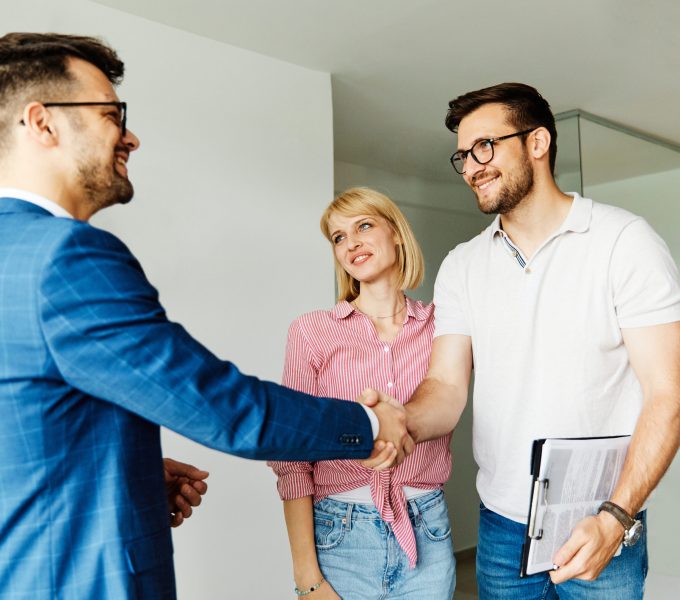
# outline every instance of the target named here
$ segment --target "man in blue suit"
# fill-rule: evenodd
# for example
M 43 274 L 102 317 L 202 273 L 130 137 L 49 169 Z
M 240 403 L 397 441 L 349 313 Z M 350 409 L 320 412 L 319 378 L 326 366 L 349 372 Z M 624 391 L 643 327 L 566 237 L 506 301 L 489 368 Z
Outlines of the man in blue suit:
M 405 428 L 404 410 L 385 400 L 370 410 L 357 403 L 312 397 L 241 374 L 233 364 L 219 360 L 177 324 L 170 322 L 137 261 L 119 239 L 86 223 L 97 210 L 133 198 L 125 164 L 140 142 L 126 127 L 126 104 L 119 101 L 113 87 L 123 76 L 123 65 L 113 50 L 91 38 L 50 34 L 9 34 L 0 39 L 0 414 L 0 592 L 1 598 L 62 599 L 175 598 L 172 549 L 159 434 L 159 424 L 213 448 L 247 458 L 301 460 L 367 457 L 376 438 L 386 441 L 384 452 L 402 455 L 413 448 Z

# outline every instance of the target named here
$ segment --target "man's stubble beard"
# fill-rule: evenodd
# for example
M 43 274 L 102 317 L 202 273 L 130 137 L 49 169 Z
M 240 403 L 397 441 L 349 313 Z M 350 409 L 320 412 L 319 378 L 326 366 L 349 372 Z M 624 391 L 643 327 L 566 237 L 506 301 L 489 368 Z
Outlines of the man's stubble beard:
M 105 171 L 107 167 L 84 158 L 78 163 L 78 179 L 86 199 L 92 210 L 92 214 L 104 208 L 118 204 L 125 204 L 131 201 L 134 194 L 133 186 L 128 179 L 117 172 L 112 162 L 110 166 L 112 177 L 108 177 Z
M 118 204 L 128 204 L 134 196 L 134 188 L 128 178 L 121 175 L 117 172 L 114 164 L 115 153 L 108 167 L 113 177 L 108 177 L 105 171 L 108 166 L 96 162 L 97 158 L 92 156 L 92 148 L 97 146 L 98 140 L 84 134 L 85 126 L 81 117 L 76 113 L 68 113 L 70 125 L 76 133 L 80 135 L 80 141 L 78 149 L 79 158 L 77 166 L 78 181 L 88 203 L 91 215 L 104 208 Z M 113 152 L 123 149 L 128 149 L 117 146 Z
M 524 148 L 524 155 L 520 167 L 516 173 L 506 184 L 502 186 L 495 201 L 492 205 L 483 206 L 477 194 L 478 207 L 484 214 L 506 214 L 516 208 L 525 197 L 532 191 L 534 184 L 534 175 L 533 168 L 528 158 L 528 152 Z

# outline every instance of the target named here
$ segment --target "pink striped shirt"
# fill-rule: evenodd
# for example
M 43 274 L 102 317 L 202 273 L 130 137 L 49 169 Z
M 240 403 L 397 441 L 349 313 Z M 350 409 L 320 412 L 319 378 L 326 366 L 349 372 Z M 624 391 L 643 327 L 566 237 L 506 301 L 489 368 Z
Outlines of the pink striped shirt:
M 427 372 L 434 328 L 433 307 L 407 298 L 407 313 L 402 330 L 391 343 L 381 341 L 370 319 L 344 300 L 329 311 L 317 311 L 303 315 L 292 323 L 289 330 L 283 381 L 284 385 L 314 395 L 340 398 L 352 401 L 367 387 L 383 391 L 405 404 Z M 451 459 L 448 436 L 418 444 L 414 452 L 399 466 L 383 471 L 368 470 L 355 460 L 339 460 L 310 462 L 269 462 L 278 477 L 277 488 L 283 501 L 313 494 L 315 503 L 325 497 L 369 485 L 372 498 L 383 519 L 392 524 L 396 539 L 409 558 L 411 566 L 415 566 L 417 555 L 414 534 L 410 524 L 403 486 L 425 489 L 441 488 L 450 475 Z

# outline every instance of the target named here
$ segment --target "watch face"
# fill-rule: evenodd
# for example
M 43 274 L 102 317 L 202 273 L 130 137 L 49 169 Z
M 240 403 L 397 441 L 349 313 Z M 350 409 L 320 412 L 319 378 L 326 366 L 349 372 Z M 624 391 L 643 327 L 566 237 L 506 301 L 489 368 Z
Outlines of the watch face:
M 639 539 L 642 534 L 643 530 L 643 526 L 642 521 L 636 520 L 634 524 L 625 532 L 624 537 L 624 546 L 633 546 Z

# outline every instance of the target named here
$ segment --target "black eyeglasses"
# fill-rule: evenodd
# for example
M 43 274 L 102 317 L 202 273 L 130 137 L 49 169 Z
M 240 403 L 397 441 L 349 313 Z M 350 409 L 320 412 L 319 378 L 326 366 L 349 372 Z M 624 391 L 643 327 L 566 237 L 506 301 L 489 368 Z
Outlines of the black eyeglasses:
M 105 106 L 112 106 L 118 108 L 118 124 L 120 128 L 122 138 L 126 135 L 127 102 L 47 102 L 42 105 L 48 107 L 60 107 Z M 25 124 L 22 118 L 20 122 L 21 126 Z
M 465 173 L 465 163 L 469 154 L 478 164 L 483 165 L 488 163 L 494 158 L 494 143 L 514 137 L 528 134 L 536 129 L 536 127 L 507 135 L 493 138 L 479 140 L 468 150 L 461 150 L 456 152 L 450 157 L 450 161 L 454 169 L 461 175 Z

